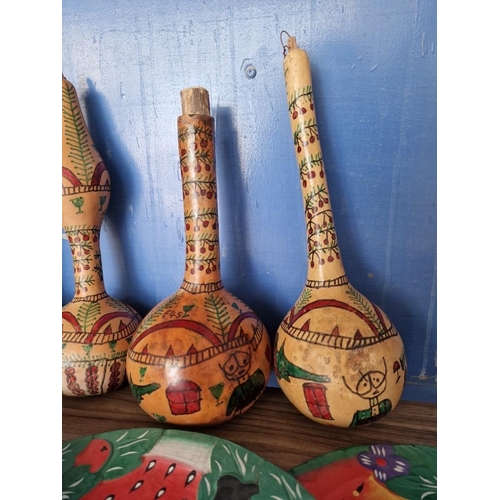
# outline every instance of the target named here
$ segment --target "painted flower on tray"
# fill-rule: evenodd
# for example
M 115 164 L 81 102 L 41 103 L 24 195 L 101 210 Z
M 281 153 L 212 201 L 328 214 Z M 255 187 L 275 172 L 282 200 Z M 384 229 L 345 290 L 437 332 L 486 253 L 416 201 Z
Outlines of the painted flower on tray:
M 408 475 L 411 465 L 408 461 L 395 454 L 392 446 L 386 445 L 371 445 L 368 452 L 362 452 L 358 454 L 358 460 L 360 464 L 369 469 L 372 470 L 375 477 L 378 481 L 383 483 L 395 477 Z

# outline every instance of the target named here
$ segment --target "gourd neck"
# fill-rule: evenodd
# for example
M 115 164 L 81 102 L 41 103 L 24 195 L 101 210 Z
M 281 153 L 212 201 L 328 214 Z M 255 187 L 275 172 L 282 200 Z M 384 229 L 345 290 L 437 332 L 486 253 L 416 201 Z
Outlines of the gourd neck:
M 220 258 L 215 161 L 214 136 L 214 120 L 210 115 L 190 114 L 183 114 L 178 119 L 178 140 L 183 196 L 186 254 L 184 279 L 183 288 L 190 290 L 197 287 L 209 291 L 222 287 L 220 269 Z
M 295 151 L 299 172 L 305 217 L 308 258 L 307 281 L 312 282 L 347 281 L 337 239 L 323 159 L 314 104 L 312 82 L 308 58 L 306 52 L 292 43 L 284 60 L 284 72 L 286 85 L 288 109 Z
M 69 243 L 73 264 L 73 268 L 75 288 L 75 299 L 93 296 L 105 293 L 100 246 L 100 226 L 92 225 L 84 225 L 80 226 L 68 226 L 64 227 L 65 232 Z

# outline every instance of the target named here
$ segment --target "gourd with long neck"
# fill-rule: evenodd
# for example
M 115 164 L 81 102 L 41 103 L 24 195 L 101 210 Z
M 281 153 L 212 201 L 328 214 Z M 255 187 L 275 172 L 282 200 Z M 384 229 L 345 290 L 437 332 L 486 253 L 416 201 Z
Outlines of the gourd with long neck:
M 294 148 L 299 171 L 306 226 L 308 261 L 307 279 L 301 294 L 278 328 L 275 340 L 275 370 L 279 384 L 290 401 L 307 417 L 322 424 L 340 427 L 352 427 L 374 422 L 392 410 L 400 400 L 404 385 L 406 370 L 405 353 L 401 337 L 385 313 L 352 286 L 345 273 L 335 229 L 314 104 L 311 74 L 307 53 L 297 47 L 295 37 L 289 37 L 283 67 L 286 85 L 287 101 Z
M 210 115 L 209 96 L 205 88 L 195 87 L 181 91 L 182 114 L 178 119 L 178 142 L 184 206 L 185 238 L 185 266 L 183 283 L 174 294 L 163 300 L 145 317 L 133 337 L 127 357 L 127 375 L 132 392 L 137 402 L 145 412 L 158 421 L 178 425 L 210 425 L 219 424 L 247 411 L 261 395 L 268 381 L 271 369 L 271 346 L 268 334 L 262 322 L 252 310 L 238 298 L 225 289 L 221 280 L 220 267 L 214 129 L 214 120 Z

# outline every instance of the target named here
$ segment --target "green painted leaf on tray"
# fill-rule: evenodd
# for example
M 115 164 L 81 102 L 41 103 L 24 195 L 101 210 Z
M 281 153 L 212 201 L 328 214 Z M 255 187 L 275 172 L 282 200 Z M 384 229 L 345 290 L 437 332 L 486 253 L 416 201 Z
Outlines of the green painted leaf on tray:
M 418 445 L 394 445 L 393 447 L 397 455 L 401 456 L 411 464 L 410 475 L 394 478 L 386 482 L 387 487 L 397 494 L 405 498 L 412 499 L 425 499 L 430 500 L 437 499 L 437 451 L 436 447 Z

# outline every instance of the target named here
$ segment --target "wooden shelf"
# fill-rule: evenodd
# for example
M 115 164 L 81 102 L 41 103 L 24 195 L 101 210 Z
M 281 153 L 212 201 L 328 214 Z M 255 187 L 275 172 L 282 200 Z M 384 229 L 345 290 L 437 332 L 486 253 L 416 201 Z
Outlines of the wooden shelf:
M 179 429 L 200 432 L 225 439 L 244 447 L 285 470 L 289 469 L 315 457 L 345 447 L 370 444 L 410 444 L 437 445 L 437 408 L 435 404 L 401 401 L 391 413 L 371 425 L 349 429 L 342 429 L 321 425 L 303 416 L 287 399 L 281 390 L 276 388 L 267 388 L 262 396 L 246 413 L 218 426 L 206 427 L 174 427 Z M 62 441 L 119 429 L 154 427 L 168 428 L 173 426 L 159 423 L 143 411 L 133 398 L 128 384 L 118 390 L 101 396 L 78 398 L 62 396 Z

